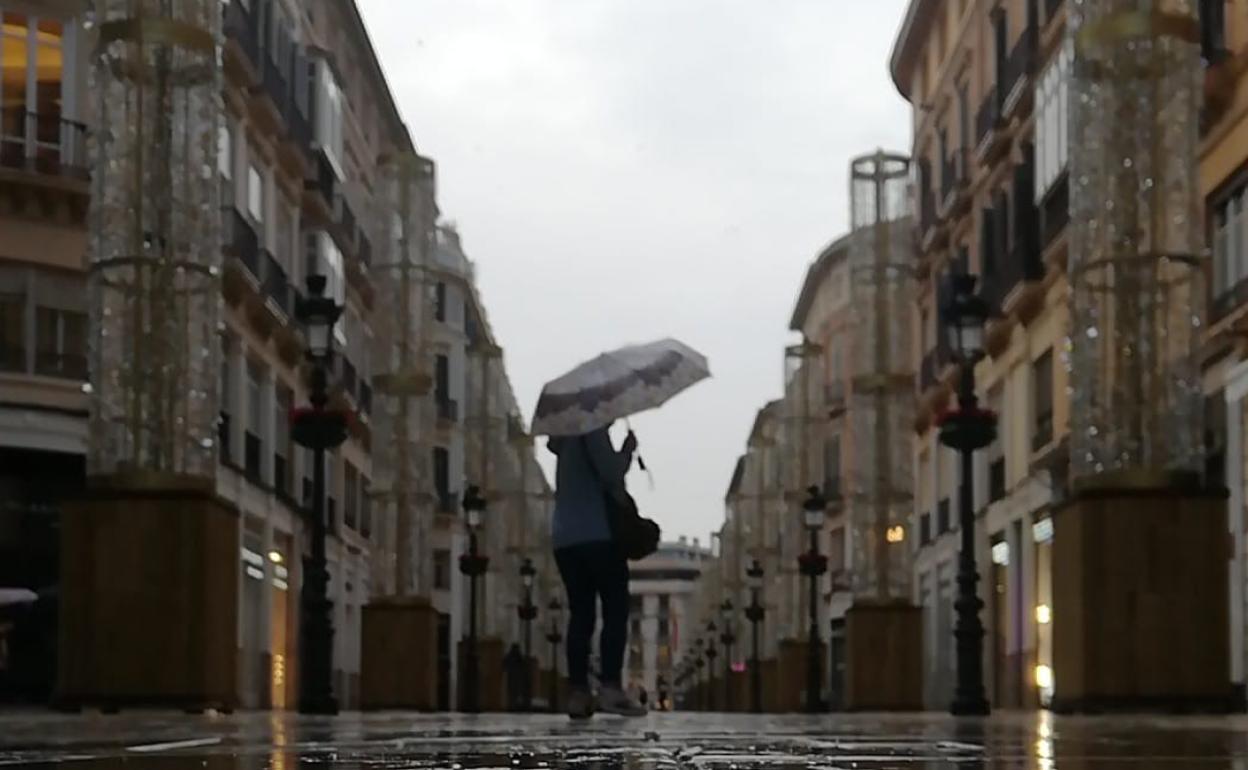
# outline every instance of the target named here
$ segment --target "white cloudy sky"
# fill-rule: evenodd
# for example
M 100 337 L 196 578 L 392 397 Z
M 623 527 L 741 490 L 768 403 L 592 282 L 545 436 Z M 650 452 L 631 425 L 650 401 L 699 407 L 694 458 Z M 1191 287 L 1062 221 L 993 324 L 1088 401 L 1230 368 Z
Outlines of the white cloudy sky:
M 886 61 L 906 0 L 358 0 L 382 62 L 419 149 L 439 162 L 439 201 L 445 216 L 458 223 L 467 252 L 478 264 L 482 292 L 527 416 L 544 382 L 605 348 L 672 335 L 707 353 L 715 376 L 662 409 L 634 421 L 655 485 L 638 473 L 630 482 L 646 512 L 659 520 L 667 538 L 683 534 L 706 539 L 723 518 L 723 495 L 757 408 L 779 394 L 788 320 L 808 262 L 847 225 L 847 160 L 877 147 L 908 149 L 908 111 L 888 77 Z

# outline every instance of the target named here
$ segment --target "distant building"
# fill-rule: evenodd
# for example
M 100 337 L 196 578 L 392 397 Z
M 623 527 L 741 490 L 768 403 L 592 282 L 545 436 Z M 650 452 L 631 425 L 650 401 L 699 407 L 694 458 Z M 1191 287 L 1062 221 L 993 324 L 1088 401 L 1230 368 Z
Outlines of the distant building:
M 662 676 L 671 692 L 675 663 L 697 635 L 696 622 L 691 604 L 695 586 L 712 554 L 711 550 L 702 546 L 698 540 L 681 537 L 676 543 L 662 543 L 656 553 L 630 566 L 632 607 L 624 677 L 626 686 L 633 689 L 644 688 L 657 702 L 658 680 Z

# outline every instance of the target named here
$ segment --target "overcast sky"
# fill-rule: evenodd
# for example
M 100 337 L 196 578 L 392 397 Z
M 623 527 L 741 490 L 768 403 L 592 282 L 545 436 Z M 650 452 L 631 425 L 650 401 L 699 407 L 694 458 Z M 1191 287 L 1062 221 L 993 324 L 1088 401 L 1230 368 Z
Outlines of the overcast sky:
M 358 0 L 381 61 L 420 151 L 438 162 L 440 206 L 445 217 L 458 223 L 466 251 L 478 265 L 481 290 L 527 420 L 543 383 L 604 349 L 674 335 L 709 356 L 714 377 L 663 408 L 633 421 L 656 486 L 636 471 L 629 482 L 645 513 L 658 519 L 668 540 L 682 534 L 707 540 L 722 520 L 724 493 L 758 407 L 780 394 L 788 321 L 806 269 L 819 250 L 847 227 L 847 161 L 874 148 L 909 150 L 908 110 L 887 75 L 887 60 L 906 0 Z

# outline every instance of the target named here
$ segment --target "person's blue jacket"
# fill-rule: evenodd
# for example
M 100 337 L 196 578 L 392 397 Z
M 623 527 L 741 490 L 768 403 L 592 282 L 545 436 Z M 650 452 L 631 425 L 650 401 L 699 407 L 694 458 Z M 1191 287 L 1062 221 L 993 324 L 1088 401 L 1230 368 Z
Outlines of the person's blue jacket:
M 624 480 L 632 460 L 632 452 L 618 451 L 612 446 L 607 427 L 579 436 L 553 437 L 547 446 L 558 457 L 556 477 L 555 503 L 552 524 L 552 541 L 555 549 L 587 543 L 611 541 L 603 486 L 616 496 L 624 492 Z

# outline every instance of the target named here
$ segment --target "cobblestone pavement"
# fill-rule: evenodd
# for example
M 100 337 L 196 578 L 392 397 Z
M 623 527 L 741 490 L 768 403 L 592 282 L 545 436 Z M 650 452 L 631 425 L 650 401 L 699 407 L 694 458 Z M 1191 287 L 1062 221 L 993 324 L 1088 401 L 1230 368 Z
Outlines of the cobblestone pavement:
M 1093 768 L 1229 768 L 1248 770 L 1248 717 L 1206 718 L 1126 717 L 1075 718 L 1036 714 L 1001 714 L 987 720 L 957 720 L 941 715 L 830 715 L 818 717 L 685 714 L 654 714 L 636 721 L 602 717 L 581 725 L 552 715 L 437 716 L 406 714 L 346 714 L 336 718 L 305 718 L 289 714 L 248 713 L 225 716 L 193 716 L 126 713 L 114 716 L 0 712 L 0 768 L 54 768 L 149 770 L 290 770 L 315 767 L 372 770 L 443 768 L 454 770 L 540 768 L 718 770 L 761 768 Z

